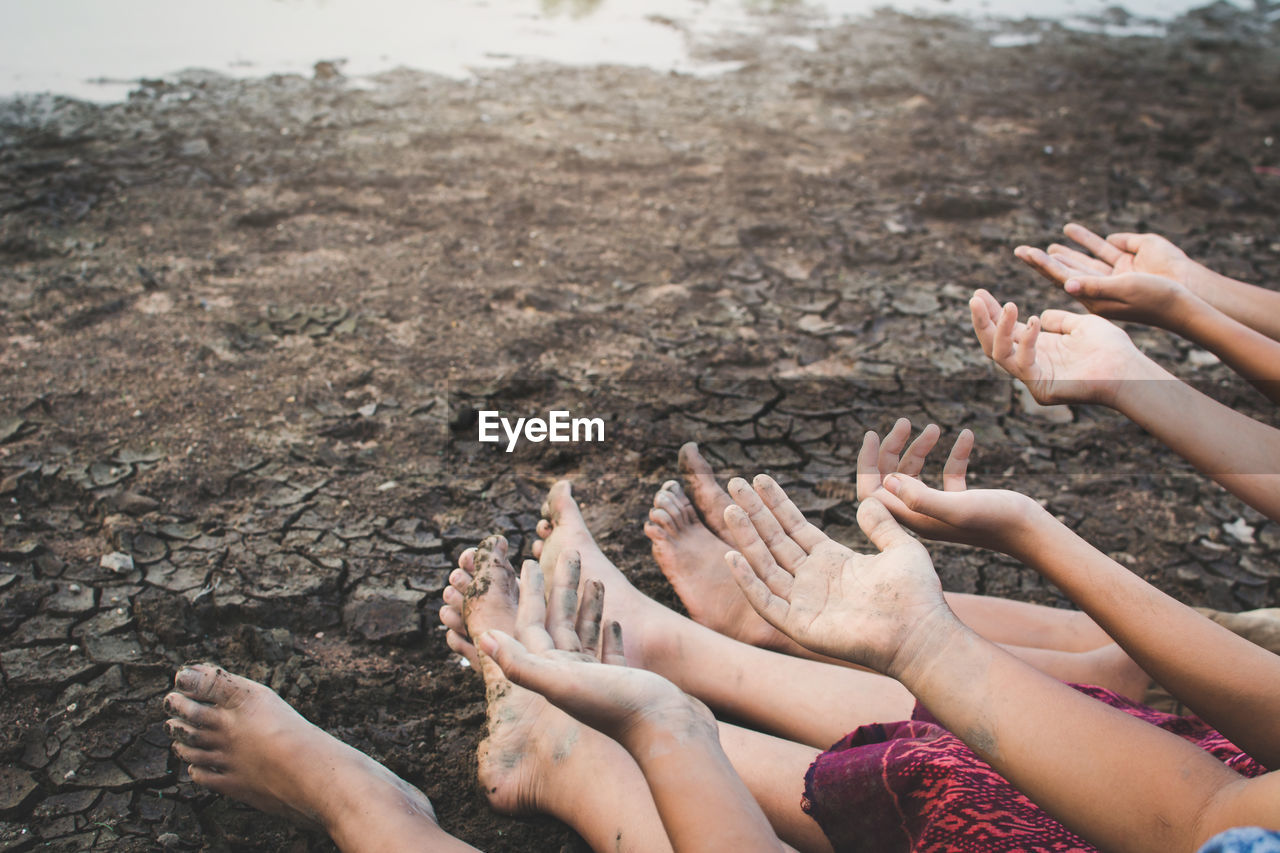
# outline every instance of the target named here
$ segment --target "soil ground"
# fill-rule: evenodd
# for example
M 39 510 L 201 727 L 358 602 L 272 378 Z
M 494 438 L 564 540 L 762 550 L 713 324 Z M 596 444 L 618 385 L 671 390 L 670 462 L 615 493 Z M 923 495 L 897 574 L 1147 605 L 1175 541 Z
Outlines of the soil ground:
M 1277 29 L 1260 13 L 1212 7 L 1178 22 L 1166 39 L 1110 39 L 1032 23 L 1039 44 L 996 49 L 970 24 L 882 14 L 862 24 L 820 31 L 817 53 L 751 40 L 720 43 L 712 58 L 745 61 L 741 71 L 707 79 L 620 68 L 515 67 L 463 82 L 398 71 L 367 90 L 326 74 L 239 82 L 198 73 L 142 86 L 125 104 L 102 107 L 44 97 L 0 104 L 0 806 L 0 849 L 327 850 L 328 840 L 195 789 L 166 751 L 159 699 L 179 662 L 210 659 L 274 686 L 309 717 L 427 791 L 448 830 L 488 851 L 582 849 L 573 833 L 552 820 L 496 817 L 474 789 L 474 750 L 484 724 L 481 683 L 446 650 L 435 616 L 455 554 L 494 531 L 526 549 L 544 489 L 570 476 L 605 550 L 646 592 L 675 605 L 639 529 L 653 490 L 675 472 L 675 448 L 696 438 L 725 474 L 772 471 L 831 532 L 857 543 L 850 483 L 860 435 L 903 414 L 977 432 L 976 482 L 1026 489 L 1097 544 L 1182 600 L 1233 610 L 1276 603 L 1280 526 L 1262 520 L 1112 412 L 1077 406 L 1066 423 L 1023 411 L 1009 381 L 988 369 L 968 326 L 966 298 L 979 285 L 1034 311 L 1070 302 L 1011 258 L 1015 244 L 1045 245 L 1073 218 L 1103 230 L 1154 229 L 1221 271 L 1258 283 L 1280 282 Z M 533 416 L 558 407 L 608 422 L 603 445 L 525 445 L 514 453 L 476 441 L 478 410 Z M 947 587 L 1064 604 L 1031 572 L 986 553 L 934 548 Z M 1133 329 L 1135 340 L 1162 363 L 1226 401 L 1270 418 L 1260 396 L 1201 353 L 1162 332 Z

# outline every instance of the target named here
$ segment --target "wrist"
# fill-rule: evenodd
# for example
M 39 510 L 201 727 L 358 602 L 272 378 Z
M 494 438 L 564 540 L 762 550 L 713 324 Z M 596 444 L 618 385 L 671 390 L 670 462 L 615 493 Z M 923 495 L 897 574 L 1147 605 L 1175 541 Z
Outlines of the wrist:
M 1106 385 L 1104 393 L 1100 393 L 1094 402 L 1128 415 L 1133 407 L 1134 400 L 1140 398 L 1143 387 L 1149 382 L 1173 379 L 1172 375 L 1134 346 L 1130 356 Z
M 963 625 L 946 604 L 942 603 L 923 618 L 916 620 L 909 634 L 899 647 L 883 673 L 898 681 L 915 693 L 915 686 L 922 684 L 934 664 L 968 629 Z
M 705 749 L 714 743 L 718 749 L 718 731 L 713 717 L 705 707 L 690 697 L 685 697 L 685 701 L 670 703 L 636 712 L 635 716 L 618 735 L 617 740 L 640 764 L 682 751 Z

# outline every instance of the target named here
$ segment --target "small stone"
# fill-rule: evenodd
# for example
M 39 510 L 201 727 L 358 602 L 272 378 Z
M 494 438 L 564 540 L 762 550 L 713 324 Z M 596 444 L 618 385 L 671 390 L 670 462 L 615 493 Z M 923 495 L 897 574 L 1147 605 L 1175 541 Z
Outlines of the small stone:
M 134 561 L 131 555 L 121 552 L 112 552 L 102 556 L 99 565 L 104 568 L 116 573 L 122 573 L 134 570 Z
M 1234 522 L 1222 525 L 1224 531 L 1231 537 L 1244 544 L 1256 544 L 1255 529 L 1246 522 L 1242 517 L 1238 517 Z

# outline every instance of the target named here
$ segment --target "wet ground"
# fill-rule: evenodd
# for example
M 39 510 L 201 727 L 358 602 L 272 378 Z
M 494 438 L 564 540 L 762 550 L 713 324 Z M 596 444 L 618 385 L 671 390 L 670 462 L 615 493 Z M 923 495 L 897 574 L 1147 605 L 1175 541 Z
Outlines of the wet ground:
M 652 490 L 673 473 L 677 445 L 696 438 L 726 473 L 773 472 L 830 531 L 855 542 L 850 482 L 860 434 L 903 414 L 978 433 L 977 482 L 1026 489 L 1097 544 L 1182 600 L 1232 610 L 1274 604 L 1280 578 L 1280 530 L 1200 478 L 1116 414 L 1083 406 L 1049 417 L 1024 411 L 1009 382 L 988 370 L 968 327 L 966 298 L 979 285 L 1036 310 L 1067 302 L 1012 261 L 1016 243 L 1046 244 L 1065 221 L 1164 232 L 1219 270 L 1259 283 L 1279 281 L 1277 31 L 1262 15 L 1215 8 L 1178 23 L 1164 40 L 1118 40 L 1038 26 L 1039 45 L 995 49 L 969 25 L 883 14 L 864 24 L 818 32 L 819 51 L 729 40 L 717 52 L 743 69 L 714 79 L 614 68 L 518 67 L 460 81 L 400 71 L 361 91 L 328 74 L 237 82 L 205 75 L 146 86 L 116 107 L 39 98 L 0 106 L 0 752 L 0 849 L 326 850 L 325 839 L 195 789 L 166 752 L 159 699 L 177 663 L 208 658 L 273 685 L 309 717 L 427 791 L 448 830 L 487 850 L 581 850 L 581 842 L 553 820 L 495 817 L 472 785 L 484 710 L 479 679 L 446 651 L 434 616 L 452 559 L 486 533 L 502 532 L 526 549 L 543 491 L 557 477 L 572 477 L 602 546 L 645 591 L 674 604 L 639 531 Z M 479 409 L 530 416 L 556 407 L 607 420 L 604 445 L 526 445 L 512 454 L 475 441 Z M 1000 558 L 956 548 L 933 549 L 947 587 L 1060 604 L 1040 579 Z M 1222 399 L 1268 417 L 1262 398 L 1203 354 L 1162 332 L 1133 330 L 1146 351 Z

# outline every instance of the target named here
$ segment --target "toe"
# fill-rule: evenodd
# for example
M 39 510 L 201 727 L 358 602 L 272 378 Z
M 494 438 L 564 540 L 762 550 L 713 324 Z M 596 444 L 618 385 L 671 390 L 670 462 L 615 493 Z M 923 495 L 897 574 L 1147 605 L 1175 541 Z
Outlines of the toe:
M 650 511 L 649 515 L 649 519 L 651 523 L 659 527 L 665 534 L 667 538 L 676 536 L 679 532 L 679 528 L 668 511 L 661 508 L 655 508 Z
M 535 560 L 540 559 L 542 552 L 544 543 L 540 538 L 531 542 L 531 551 L 532 555 Z
M 469 573 L 474 572 L 474 566 L 476 547 L 471 547 L 466 549 L 459 555 L 458 562 L 459 568 Z
M 547 539 L 552 533 L 553 527 L 550 521 L 544 518 L 537 523 L 535 533 L 542 539 Z
M 643 530 L 647 538 L 656 544 L 660 542 L 664 543 L 668 541 L 668 537 L 666 531 L 658 524 L 651 520 L 644 523 Z M 654 514 L 657 510 L 650 511 L 650 519 L 652 519 Z
M 165 722 L 165 729 L 172 741 L 196 748 L 207 749 L 214 745 L 209 731 L 195 728 L 178 718 L 171 718 Z
M 181 693 L 173 692 L 165 696 L 164 705 L 165 709 L 168 713 L 197 728 L 209 728 L 215 726 L 217 717 L 215 709 L 209 705 L 196 701 Z
M 175 741 L 172 745 L 172 751 L 184 762 L 193 766 L 210 768 L 215 770 L 220 768 L 220 754 L 213 751 L 191 746 Z
M 442 593 L 442 597 L 447 606 L 451 606 L 460 610 L 463 607 L 465 599 L 465 592 L 460 592 L 454 586 L 447 586 Z
M 448 580 L 451 587 L 460 592 L 464 592 L 473 579 L 473 575 L 471 571 L 458 568 L 451 573 Z
M 440 609 L 439 614 L 439 620 L 445 627 L 464 636 L 466 635 L 465 624 L 459 608 L 451 604 Z
M 670 525 L 670 530 L 673 535 L 678 534 L 684 525 L 684 514 L 679 504 L 670 491 L 659 492 L 655 499 L 655 503 L 659 511 L 666 515 L 666 523 Z
M 175 677 L 175 684 L 177 691 L 201 703 L 230 707 L 236 707 L 255 690 L 262 689 L 261 685 L 232 674 L 218 666 L 210 664 L 196 664 L 184 667 Z
M 478 653 L 474 645 L 466 639 L 464 635 L 451 629 L 446 635 L 446 643 L 450 649 L 467 660 L 474 669 L 479 667 Z

